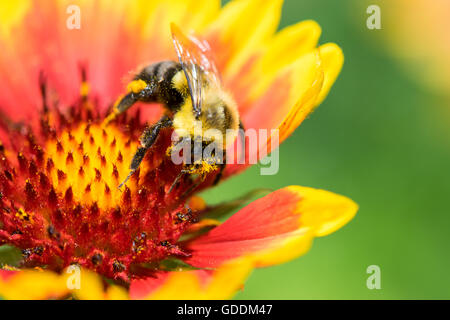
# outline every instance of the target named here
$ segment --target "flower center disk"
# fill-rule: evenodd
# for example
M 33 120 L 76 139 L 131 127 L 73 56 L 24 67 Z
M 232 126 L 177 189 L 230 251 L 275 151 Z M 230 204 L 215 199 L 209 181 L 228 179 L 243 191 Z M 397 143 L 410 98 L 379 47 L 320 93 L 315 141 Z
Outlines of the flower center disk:
M 134 153 L 139 145 L 138 138 L 143 129 L 138 115 L 130 117 L 122 116 L 108 126 L 103 125 L 102 117 L 91 115 L 83 102 L 65 115 L 58 112 L 48 115 L 48 119 L 59 119 L 51 123 L 47 120 L 42 121 L 38 136 L 30 129 L 10 133 L 15 136 L 14 147 L 0 149 L 0 203 L 2 210 L 0 217 L 0 244 L 8 243 L 22 249 L 25 267 L 39 266 L 59 271 L 71 264 L 76 263 L 113 279 L 124 281 L 139 275 L 141 269 L 150 270 L 157 269 L 160 262 L 170 256 L 183 256 L 187 254 L 177 246 L 178 240 L 195 219 L 195 214 L 185 205 L 186 199 L 182 196 L 191 184 L 188 177 L 178 183 L 171 193 L 167 192 L 182 168 L 173 163 L 165 153 L 171 142 L 169 130 L 163 132 L 138 169 L 127 183 L 119 191 L 118 186 L 130 172 L 129 167 Z
M 47 163 L 54 162 L 54 169 L 50 167 L 52 184 L 58 192 L 73 196 L 73 200 L 85 205 L 97 204 L 99 208 L 105 210 L 120 205 L 123 195 L 123 189 L 119 191 L 118 186 L 129 173 L 129 165 L 138 144 L 133 141 L 113 125 L 103 129 L 99 124 L 92 125 L 84 124 L 74 130 L 62 132 L 56 143 L 52 141 L 48 142 L 46 147 Z M 128 185 L 132 192 L 136 191 L 136 184 L 130 182 Z M 142 173 L 148 172 L 148 166 L 144 163 L 141 168 Z

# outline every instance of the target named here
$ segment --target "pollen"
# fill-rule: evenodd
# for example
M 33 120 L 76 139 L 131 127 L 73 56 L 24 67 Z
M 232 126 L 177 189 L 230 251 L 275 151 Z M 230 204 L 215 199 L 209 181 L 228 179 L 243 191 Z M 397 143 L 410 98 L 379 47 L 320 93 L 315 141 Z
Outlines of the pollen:
M 138 146 L 138 142 L 130 142 L 123 132 L 112 125 L 105 128 L 99 125 L 80 124 L 78 128 L 71 131 L 67 130 L 62 132 L 56 141 L 47 142 L 46 151 L 47 163 L 54 163 L 48 170 L 53 185 L 57 193 L 69 195 L 77 202 L 89 206 L 96 203 L 100 209 L 114 208 L 121 204 L 123 192 L 117 188 L 120 183 L 129 173 L 129 166 L 134 152 Z M 128 182 L 128 187 L 135 192 L 136 185 Z M 142 171 L 146 170 L 145 164 L 143 164 Z M 91 190 L 88 196 L 86 190 Z
M 24 209 L 20 208 L 17 210 L 16 217 L 18 217 L 20 220 L 25 221 L 31 223 L 33 223 L 33 219 L 31 215 L 23 210 Z
M 75 263 L 99 273 L 110 279 L 118 280 L 125 283 L 138 276 L 143 264 L 155 266 L 170 256 L 180 257 L 190 254 L 177 245 L 180 238 L 198 218 L 200 206 L 187 207 L 193 181 L 186 176 L 173 185 L 183 167 L 172 162 L 165 152 L 171 144 L 171 133 L 169 129 L 162 130 L 152 149 L 148 151 L 141 165 L 122 188 L 117 188 L 129 174 L 133 156 L 140 144 L 138 139 L 146 125 L 140 120 L 139 115 L 117 114 L 110 118 L 90 108 L 96 103 L 88 97 L 81 96 L 75 104 L 62 112 L 55 106 L 41 109 L 40 129 L 24 128 L 18 131 L 12 126 L 10 136 L 14 138 L 14 145 L 0 145 L 0 205 L 2 209 L 0 216 L 0 244 L 11 244 L 22 250 L 22 263 L 28 267 L 44 267 L 58 272 Z M 213 167 L 202 164 L 203 170 L 209 170 Z
M 134 80 L 129 83 L 127 87 L 127 89 L 129 92 L 138 93 L 147 87 L 147 83 L 144 81 L 140 79 L 138 80 Z
M 194 174 L 204 175 L 217 170 L 218 168 L 217 164 L 211 163 L 208 161 L 203 160 L 199 163 L 194 163 L 189 170 L 189 173 Z

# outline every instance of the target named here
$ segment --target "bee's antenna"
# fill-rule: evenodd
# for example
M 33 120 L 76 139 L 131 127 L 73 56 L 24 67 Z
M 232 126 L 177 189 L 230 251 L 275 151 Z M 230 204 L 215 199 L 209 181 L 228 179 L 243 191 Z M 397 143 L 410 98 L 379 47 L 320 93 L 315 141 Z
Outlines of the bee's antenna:
M 192 192 L 204 182 L 206 178 L 206 175 L 202 175 L 194 181 L 190 188 L 183 193 L 181 197 L 183 198 L 189 196 L 191 193 Z
M 246 157 L 246 142 L 245 129 L 243 124 L 241 120 L 239 123 L 238 136 L 240 137 L 241 143 L 241 153 L 239 157 L 239 163 L 243 162 L 244 163 L 245 163 Z
M 180 179 L 185 172 L 185 170 L 182 170 L 177 176 L 173 182 L 171 186 L 168 191 L 168 194 L 170 194 L 173 189 Z
M 131 170 L 127 177 L 125 179 L 118 187 L 119 191 L 123 185 L 130 179 L 133 174 L 134 174 L 135 170 Z

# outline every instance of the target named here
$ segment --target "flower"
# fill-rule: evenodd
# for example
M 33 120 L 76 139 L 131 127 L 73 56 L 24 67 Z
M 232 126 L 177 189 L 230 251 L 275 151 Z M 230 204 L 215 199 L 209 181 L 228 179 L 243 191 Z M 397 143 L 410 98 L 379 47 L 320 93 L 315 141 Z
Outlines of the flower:
M 0 244 L 10 244 L 22 250 L 23 259 L 20 269 L 6 265 L 0 272 L 0 297 L 21 299 L 74 297 L 79 299 L 164 298 L 229 298 L 239 289 L 253 268 L 282 263 L 306 253 L 314 237 L 327 235 L 347 223 L 357 211 L 357 205 L 348 198 L 326 191 L 297 186 L 290 186 L 271 193 L 249 204 L 223 223 L 212 216 L 244 204 L 248 196 L 230 205 L 209 206 L 195 194 L 185 195 L 194 182 L 186 178 L 169 193 L 170 186 L 181 169 L 165 154 L 170 145 L 170 130 L 165 130 L 122 192 L 116 187 L 127 174 L 132 155 L 145 124 L 154 122 L 161 114 L 160 107 L 138 106 L 106 127 L 103 122 L 108 110 L 124 89 L 121 79 L 138 66 L 149 62 L 176 58 L 170 39 L 169 26 L 172 21 L 202 36 L 211 46 L 225 86 L 235 97 L 245 128 L 279 129 L 282 142 L 325 97 L 340 71 L 343 61 L 342 51 L 334 44 L 317 45 L 321 29 L 314 21 L 306 21 L 286 28 L 275 34 L 283 1 L 234 0 L 220 10 L 220 1 L 62 1 L 34 2 L 22 0 L 14 4 L 0 3 L 0 11 L 4 14 L 1 30 L 0 83 L 5 93 L 0 96 L 0 107 L 2 111 L 0 161 Z M 75 3 L 81 14 L 80 29 L 66 29 L 67 7 Z M 228 177 L 244 169 L 245 165 L 229 164 L 223 176 Z M 211 186 L 216 172 L 212 172 L 197 191 Z M 265 143 L 273 149 L 270 136 Z
M 430 1 L 422 0 L 401 0 L 382 4 L 381 11 L 385 18 L 383 30 L 390 30 L 382 35 L 388 45 L 388 49 L 393 53 L 402 67 L 413 80 L 424 86 L 429 90 L 447 97 L 450 89 L 450 43 L 449 34 L 443 30 L 450 29 L 450 3 L 445 0 Z

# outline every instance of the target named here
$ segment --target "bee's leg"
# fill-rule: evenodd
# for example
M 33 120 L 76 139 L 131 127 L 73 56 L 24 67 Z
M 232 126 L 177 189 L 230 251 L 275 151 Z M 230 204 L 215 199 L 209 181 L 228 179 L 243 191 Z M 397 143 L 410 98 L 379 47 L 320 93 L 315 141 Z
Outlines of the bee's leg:
M 241 153 L 239 157 L 239 163 L 244 162 L 245 162 L 246 156 L 245 154 L 246 150 L 246 144 L 245 133 L 245 129 L 243 124 L 241 120 L 240 119 L 239 125 L 239 129 L 238 133 L 239 137 L 241 140 Z
M 176 185 L 183 175 L 189 173 L 189 170 L 181 170 L 179 174 L 176 177 L 168 191 L 168 194 L 170 194 Z
M 245 131 L 244 125 L 243 124 L 241 119 L 239 122 L 239 129 L 242 129 L 240 130 Z
M 119 185 L 119 189 L 126 183 L 133 174 L 139 167 L 146 154 L 147 150 L 152 147 L 158 136 L 161 129 L 169 127 L 172 125 L 172 121 L 167 116 L 163 116 L 157 123 L 150 127 L 146 128 L 140 138 L 141 142 L 141 147 L 138 148 L 134 155 L 130 165 L 130 172 L 124 181 Z
M 129 93 L 122 97 L 122 98 L 116 105 L 111 113 L 107 117 L 105 120 L 106 125 L 112 121 L 119 115 L 127 110 L 134 105 L 137 101 L 150 102 L 156 100 L 155 95 L 156 83 L 152 82 L 146 82 L 142 79 L 138 79 L 132 81 L 129 85 L 130 89 L 131 88 Z M 140 82 L 141 87 L 136 86 L 138 85 L 133 86 L 136 82 Z
M 216 160 L 221 160 L 219 163 L 219 161 L 215 163 L 219 166 L 219 171 L 215 177 L 213 184 L 213 186 L 217 185 L 221 179 L 226 166 L 226 151 L 224 150 L 222 155 L 222 159 L 218 159 Z
M 206 177 L 206 175 L 200 175 L 200 177 L 196 179 L 196 180 L 190 187 L 190 188 L 183 193 L 182 198 L 183 198 L 190 195 L 190 193 L 194 191 L 201 183 L 203 183 Z
M 213 186 L 217 185 L 221 179 L 223 175 L 224 170 L 226 166 L 226 164 L 224 163 L 220 164 L 218 164 L 219 168 L 219 172 L 218 173 L 215 177 L 213 184 Z
M 119 102 L 113 109 L 111 113 L 105 118 L 104 123 L 106 125 L 107 125 L 114 120 L 120 114 L 124 112 L 130 108 L 134 103 L 138 101 L 137 97 L 136 97 L 135 93 L 131 92 L 130 92 L 122 98 Z
M 171 152 L 175 152 L 176 153 L 180 152 L 180 150 L 184 150 L 184 147 L 188 145 L 190 147 L 193 142 L 191 138 L 189 137 L 185 137 L 176 142 L 172 145 Z M 193 170 L 184 168 L 186 169 L 182 169 L 176 177 L 168 191 L 168 193 L 171 193 L 174 188 L 178 183 L 183 176 L 183 175 L 188 174 L 192 172 L 192 171 Z M 183 162 L 186 166 L 186 163 L 190 163 L 192 159 L 192 155 L 190 154 L 183 154 Z

